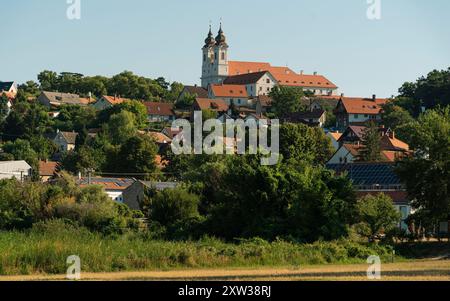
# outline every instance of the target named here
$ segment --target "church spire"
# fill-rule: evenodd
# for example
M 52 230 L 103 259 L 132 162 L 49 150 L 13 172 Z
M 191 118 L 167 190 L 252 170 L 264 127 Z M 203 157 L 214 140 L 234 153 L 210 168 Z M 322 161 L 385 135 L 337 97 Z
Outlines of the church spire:
M 205 40 L 205 44 L 204 48 L 206 48 L 211 47 L 215 45 L 215 40 L 213 36 L 211 25 L 211 23 L 209 27 L 209 32 L 207 38 Z
M 220 22 L 220 28 L 217 37 L 215 39 L 217 45 L 222 46 L 228 46 L 226 42 L 226 38 L 222 29 L 222 22 Z

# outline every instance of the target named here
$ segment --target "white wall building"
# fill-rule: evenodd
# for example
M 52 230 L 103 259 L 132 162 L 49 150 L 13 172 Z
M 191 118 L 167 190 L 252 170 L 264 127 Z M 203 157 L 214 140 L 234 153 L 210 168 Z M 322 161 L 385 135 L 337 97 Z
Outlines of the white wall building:
M 0 179 L 11 179 L 15 178 L 18 180 L 22 181 L 26 179 L 27 178 L 31 177 L 32 169 L 30 165 L 25 161 L 21 160 L 23 161 L 0 161 Z

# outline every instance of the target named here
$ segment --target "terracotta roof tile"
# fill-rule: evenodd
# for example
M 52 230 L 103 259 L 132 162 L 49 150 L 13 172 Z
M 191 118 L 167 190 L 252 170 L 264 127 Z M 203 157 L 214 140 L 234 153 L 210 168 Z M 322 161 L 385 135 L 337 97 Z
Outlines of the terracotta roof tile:
M 153 115 L 170 116 L 174 116 L 174 112 L 173 111 L 174 105 L 169 103 L 153 102 L 144 102 L 144 104 L 147 108 L 147 111 L 148 115 Z
M 53 176 L 56 172 L 59 163 L 58 162 L 46 161 L 40 161 L 39 164 L 39 172 L 40 176 Z
M 211 99 L 198 98 L 197 97 L 196 102 L 200 110 L 210 110 L 218 112 L 224 112 L 228 110 L 229 108 L 228 104 L 222 99 Z
M 247 89 L 246 91 L 246 86 L 242 85 L 211 85 L 211 89 L 214 96 L 219 98 L 223 97 L 234 98 L 240 97 L 243 98 L 247 98 L 248 96 Z
M 130 101 L 130 99 L 118 97 L 116 96 L 109 96 L 105 95 L 101 97 L 111 104 L 114 105 L 120 104 L 127 101 Z

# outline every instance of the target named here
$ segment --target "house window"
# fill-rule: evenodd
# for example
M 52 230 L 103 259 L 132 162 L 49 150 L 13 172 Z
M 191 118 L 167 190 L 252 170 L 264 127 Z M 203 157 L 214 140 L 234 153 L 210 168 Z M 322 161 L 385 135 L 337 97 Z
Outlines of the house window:
M 225 52 L 222 52 L 222 60 L 225 60 Z
M 354 118 L 357 119 L 359 119 L 359 115 L 358 114 L 354 114 Z
M 270 84 L 270 79 L 266 79 L 266 83 L 269 84 Z

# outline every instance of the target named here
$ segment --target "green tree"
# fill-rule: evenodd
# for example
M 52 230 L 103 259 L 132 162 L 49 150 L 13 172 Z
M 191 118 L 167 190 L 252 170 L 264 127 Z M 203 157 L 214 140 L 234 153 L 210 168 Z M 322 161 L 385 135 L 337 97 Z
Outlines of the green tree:
M 191 193 L 185 188 L 177 188 L 175 189 L 168 189 L 154 193 L 149 199 L 147 207 L 147 216 L 150 221 L 155 221 L 163 226 L 168 227 L 174 226 L 178 223 L 187 221 L 200 217 L 198 210 L 199 202 L 199 196 Z
M 8 142 L 3 145 L 3 152 L 11 154 L 14 158 L 14 160 L 24 160 L 29 164 L 33 166 L 37 166 L 38 160 L 38 156 L 37 154 L 31 146 L 29 141 L 25 140 L 18 139 L 13 142 Z
M 400 96 L 409 98 L 414 100 L 414 102 L 420 102 L 419 106 L 416 106 L 416 110 L 413 115 L 418 116 L 420 112 L 420 106 L 423 106 L 430 110 L 440 106 L 443 107 L 450 105 L 450 67 L 446 70 L 433 70 L 425 77 L 421 77 L 414 83 L 406 82 L 399 90 Z
M 116 164 L 117 171 L 128 173 L 134 173 L 153 174 L 156 170 L 156 164 L 155 160 L 157 152 L 157 147 L 153 139 L 147 136 L 141 135 L 129 138 L 120 148 L 118 155 L 118 160 Z M 148 176 L 141 176 L 141 178 L 152 178 Z
M 282 154 L 285 160 L 295 160 L 299 161 L 304 160 L 318 164 L 324 164 L 329 160 L 333 153 L 333 148 L 330 140 L 327 138 L 322 129 L 316 128 L 312 128 L 302 124 L 283 124 L 280 128 L 280 154 Z
M 420 116 L 417 123 L 412 129 L 413 140 L 411 146 L 415 151 L 414 157 L 407 158 L 398 163 L 397 172 L 402 182 L 406 184 L 409 196 L 413 201 L 414 207 L 418 209 L 416 215 L 425 217 L 436 225 L 440 220 L 447 220 L 450 214 L 450 196 L 449 192 L 450 174 L 450 108 L 436 110 L 430 110 Z
M 9 100 L 7 96 L 3 94 L 0 94 L 0 123 L 4 121 L 8 115 L 10 110 L 8 106 Z
M 109 122 L 104 126 L 106 134 L 108 133 L 110 141 L 115 145 L 120 145 L 124 143 L 129 139 L 137 134 L 138 128 L 136 122 L 135 116 L 130 112 L 126 111 L 122 111 L 119 113 L 111 116 Z
M 298 112 L 304 110 L 301 104 L 301 99 L 304 95 L 303 90 L 297 87 L 275 86 L 270 93 L 270 97 L 273 99 L 272 106 L 272 110 L 279 118 L 283 118 L 288 114 Z
M 40 89 L 44 91 L 54 91 L 58 90 L 58 76 L 56 72 L 46 70 L 40 73 L 39 73 L 37 77 L 40 84 Z
M 359 153 L 358 161 L 367 162 L 377 162 L 381 161 L 381 138 L 378 126 L 374 122 L 370 122 L 367 127 L 364 131 L 362 139 L 362 148 Z
M 396 135 L 399 139 L 410 143 L 413 138 L 411 135 L 411 131 L 410 129 L 415 121 L 414 119 L 408 111 L 402 107 L 396 104 L 395 100 L 394 102 L 389 102 L 383 106 L 382 117 L 383 123 L 386 127 L 391 129 L 395 131 Z
M 394 207 L 392 199 L 384 194 L 380 194 L 375 196 L 369 195 L 359 200 L 356 207 L 357 209 L 357 214 L 359 222 L 355 227 L 358 233 L 363 236 L 369 238 L 369 240 L 374 240 L 377 235 L 386 234 L 397 227 L 401 220 L 401 213 Z

